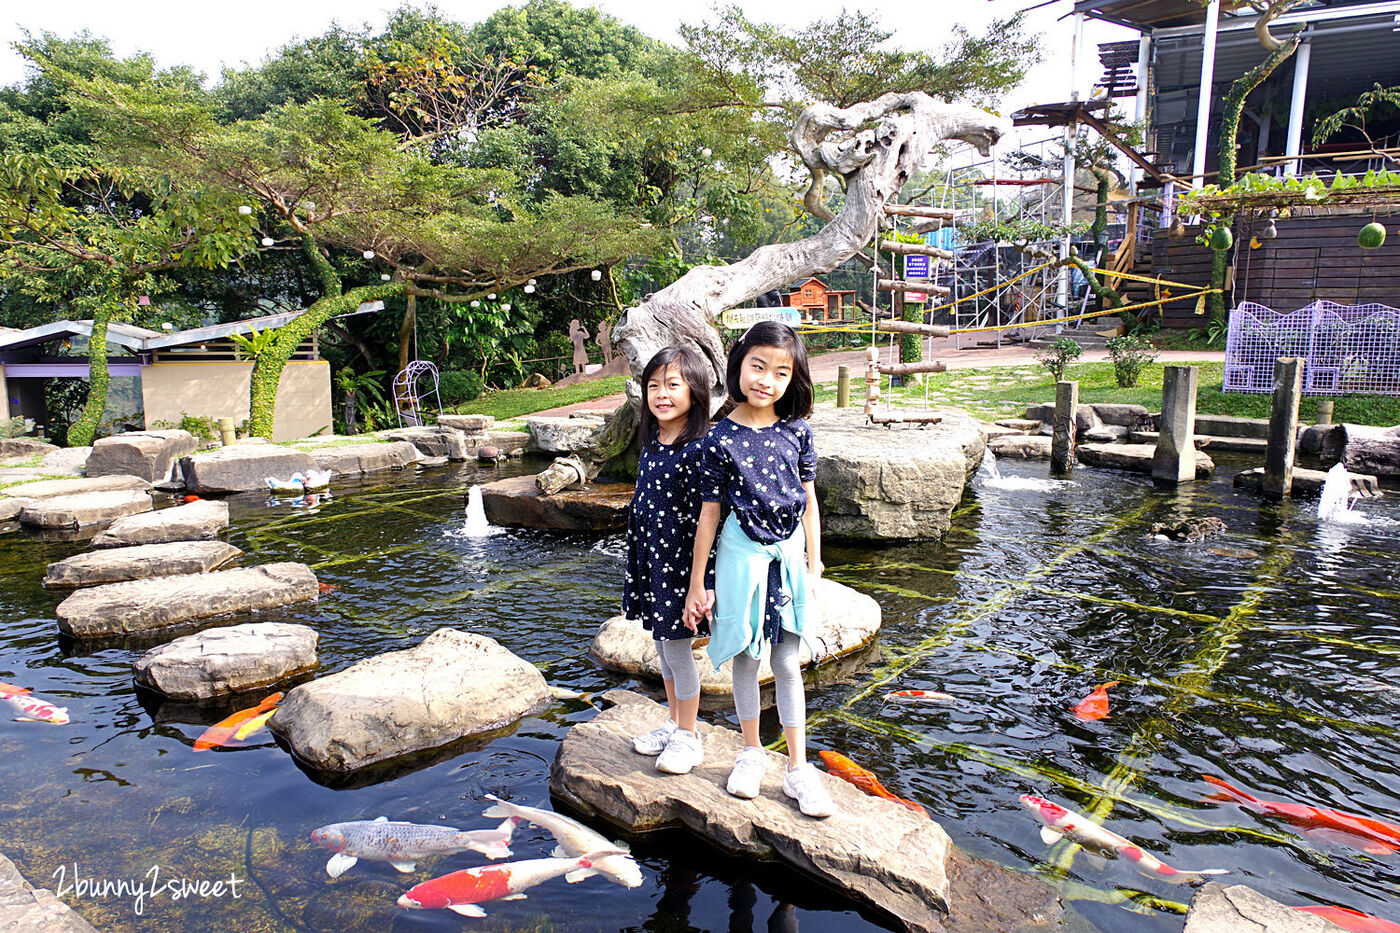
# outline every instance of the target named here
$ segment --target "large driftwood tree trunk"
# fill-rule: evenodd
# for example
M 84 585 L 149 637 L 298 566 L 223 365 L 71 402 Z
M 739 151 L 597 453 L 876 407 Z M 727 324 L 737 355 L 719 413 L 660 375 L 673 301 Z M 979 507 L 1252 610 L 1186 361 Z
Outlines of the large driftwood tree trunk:
M 893 93 L 843 109 L 826 104 L 811 105 L 800 115 L 789 140 L 813 176 L 804 200 L 807 210 L 829 223 L 819 233 L 797 242 L 762 246 L 745 259 L 727 266 L 700 266 L 624 313 L 614 332 L 614 342 L 628 358 L 633 379 L 628 384 L 630 404 L 596 435 L 587 454 L 593 472 L 626 449 L 635 431 L 641 393 L 635 383 L 653 353 L 668 345 L 686 346 L 699 352 L 713 370 L 715 407 L 723 401 L 724 349 L 715 323 L 719 315 L 770 290 L 832 270 L 859 252 L 885 224 L 884 205 L 894 198 L 936 145 L 949 138 L 974 145 L 983 155 L 1011 127 L 1007 120 L 968 106 L 939 104 L 923 92 Z M 846 193 L 841 213 L 833 214 L 824 202 L 826 176 L 837 175 Z

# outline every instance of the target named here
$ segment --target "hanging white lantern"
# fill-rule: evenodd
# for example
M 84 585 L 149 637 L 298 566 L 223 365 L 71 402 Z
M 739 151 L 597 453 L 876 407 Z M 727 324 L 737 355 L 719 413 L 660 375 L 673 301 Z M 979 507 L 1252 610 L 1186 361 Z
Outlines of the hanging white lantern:
M 240 205 L 238 208 L 238 213 L 245 216 L 250 215 L 253 213 L 251 206 L 245 205 Z
M 489 293 L 486 299 L 494 301 L 498 297 L 496 293 Z
M 366 259 L 371 259 L 375 258 L 376 253 L 372 250 L 365 250 L 362 255 Z
M 386 282 L 391 280 L 391 275 L 388 273 L 382 273 L 380 276 L 381 280 Z
M 479 308 L 482 303 L 478 300 L 474 300 L 470 302 L 470 308 Z
M 508 303 L 503 303 L 501 306 L 501 310 L 504 312 L 508 312 L 512 309 L 512 305 Z
M 533 286 L 537 284 L 537 280 L 534 278 L 530 278 L 527 283 L 529 286 Z
M 704 159 L 710 159 L 712 155 L 712 150 L 707 147 L 701 150 L 701 154 Z
M 267 247 L 271 247 L 275 242 L 273 238 L 265 236 L 260 241 L 262 246 Z
M 524 293 L 528 294 L 532 294 L 536 291 L 536 287 L 532 284 L 527 284 L 523 289 Z
M 596 269 L 591 271 L 590 276 L 591 280 L 596 282 L 601 280 L 602 276 L 602 272 Z

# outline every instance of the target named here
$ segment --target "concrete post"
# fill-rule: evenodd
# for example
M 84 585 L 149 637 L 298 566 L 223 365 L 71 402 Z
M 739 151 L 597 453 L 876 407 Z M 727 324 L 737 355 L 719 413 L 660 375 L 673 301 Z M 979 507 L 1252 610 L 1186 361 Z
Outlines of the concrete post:
M 1194 480 L 1196 475 L 1196 453 L 1194 443 L 1194 433 L 1199 369 L 1194 366 L 1168 366 L 1164 367 L 1163 398 L 1160 431 L 1153 463 L 1152 478 L 1178 484 Z
M 1051 457 L 1051 472 L 1058 474 L 1068 473 L 1072 468 L 1075 458 L 1075 448 L 1078 398 L 1078 381 L 1057 381 Z
M 236 432 L 233 418 L 229 417 L 223 417 L 218 419 L 218 425 L 220 433 L 221 444 L 224 446 L 229 446 L 235 443 L 236 437 Z
M 1304 361 L 1300 358 L 1276 358 L 1273 388 L 1273 396 L 1265 461 L 1265 469 L 1262 488 L 1264 495 L 1273 498 L 1282 498 L 1291 494 L 1298 429 L 1298 419 Z
M 850 407 L 850 367 L 847 365 L 838 365 L 837 392 L 836 407 L 841 408 Z
M 1333 423 L 1334 411 L 1334 400 L 1329 398 L 1323 398 L 1317 400 L 1317 412 L 1316 423 L 1325 425 Z

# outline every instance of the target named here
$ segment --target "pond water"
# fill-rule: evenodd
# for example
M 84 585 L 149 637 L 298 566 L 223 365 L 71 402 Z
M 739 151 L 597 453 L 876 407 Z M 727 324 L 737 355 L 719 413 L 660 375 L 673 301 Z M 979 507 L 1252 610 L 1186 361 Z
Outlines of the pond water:
M 921 801 L 968 851 L 1055 882 L 1080 915 L 1074 925 L 1107 933 L 1180 930 L 1188 889 L 1141 876 L 1120 860 L 1098 868 L 1064 844 L 1048 850 L 1016 800 L 1027 791 L 1089 813 L 1177 868 L 1220 868 L 1288 904 L 1336 903 L 1400 922 L 1400 854 L 1374 854 L 1211 799 L 1209 774 L 1264 798 L 1301 801 L 1400 822 L 1400 597 L 1395 568 L 1400 509 L 1396 496 L 1360 505 L 1366 523 L 1319 524 L 1311 502 L 1267 504 L 1231 489 L 1226 463 L 1215 478 L 1164 494 L 1140 477 L 1080 469 L 1068 485 L 974 483 L 942 543 L 879 548 L 827 545 L 829 576 L 876 597 L 884 610 L 883 659 L 809 692 L 811 746 L 837 750 L 875 770 L 894 793 Z M 308 835 L 318 824 L 375 817 L 482 828 L 485 793 L 548 807 L 548 770 L 565 730 L 595 713 L 585 701 L 564 701 L 490 742 L 368 786 L 323 786 L 265 736 L 246 747 L 194 754 L 193 739 L 236 706 L 160 705 L 133 690 L 130 665 L 147 645 L 60 644 L 52 611 L 58 599 L 38 586 L 45 564 L 81 549 L 13 533 L 0 538 L 0 681 L 22 684 L 70 711 L 70 726 L 0 721 L 0 847 L 37 886 L 69 886 L 66 899 L 102 930 L 624 930 L 878 930 L 884 922 L 792 873 L 726 859 L 673 833 L 633 842 L 647 883 L 631 891 L 600 881 L 543 884 L 524 901 L 488 904 L 488 919 L 398 909 L 393 901 L 416 880 L 481 862 L 472 852 L 440 860 L 410 877 L 364 860 L 333 883 Z M 583 654 L 598 624 L 619 607 L 623 538 L 513 531 L 477 539 L 462 536 L 464 490 L 497 471 L 474 466 L 420 475 L 418 484 L 346 486 L 315 510 L 270 505 L 258 495 L 233 498 L 231 541 L 248 552 L 244 564 L 299 559 L 338 589 L 312 608 L 259 616 L 317 626 L 324 673 L 414 643 L 443 625 L 487 634 L 543 669 L 552 684 L 588 693 L 633 682 L 601 671 Z M 235 896 L 134 898 L 72 889 L 75 879 L 149 881 L 241 879 Z M 1211 515 L 1226 521 L 1228 533 L 1196 544 L 1164 543 L 1147 534 L 1152 523 Z M 943 690 L 959 698 L 953 705 L 887 705 L 884 694 L 906 688 Z M 1072 709 L 1097 684 L 1112 680 L 1108 718 L 1079 721 Z M 543 857 L 554 843 L 528 826 L 517 835 L 516 857 Z M 1001 464 L 1004 478 L 1043 479 L 1043 464 Z

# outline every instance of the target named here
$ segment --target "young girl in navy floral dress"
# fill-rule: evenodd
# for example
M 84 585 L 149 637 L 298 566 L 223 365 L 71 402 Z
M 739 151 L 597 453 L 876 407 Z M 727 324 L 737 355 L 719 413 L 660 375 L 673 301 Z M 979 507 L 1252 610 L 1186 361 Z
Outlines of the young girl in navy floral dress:
M 709 631 L 684 624 L 697 518 L 701 507 L 699 496 L 699 443 L 709 424 L 711 374 L 695 353 L 683 348 L 667 347 L 657 352 L 644 369 L 641 381 L 646 395 L 640 423 L 641 448 L 637 480 L 628 520 L 628 559 L 623 605 L 625 617 L 637 619 L 653 634 L 667 696 L 670 716 L 656 729 L 633 740 L 636 752 L 657 757 L 657 770 L 683 775 L 700 763 L 703 754 L 696 726 L 700 691 L 698 670 L 692 653 L 693 637 Z M 702 590 L 713 590 L 713 563 L 702 569 Z M 702 591 L 701 603 L 709 604 Z
M 703 505 L 696 534 L 687 605 L 691 622 L 707 612 L 706 562 L 718 528 L 722 501 L 731 509 L 718 538 L 712 636 L 708 651 L 716 667 L 733 658 L 733 692 L 744 741 L 726 785 L 729 793 L 742 798 L 757 798 L 768 757 L 759 740 L 759 659 L 764 643 L 769 643 L 778 710 L 790 757 L 781 787 L 806 816 L 829 817 L 833 805 L 816 769 L 806 761 L 804 692 L 798 656 L 809 607 L 809 589 L 821 572 L 819 518 L 814 487 L 817 460 L 812 431 L 804 419 L 811 413 L 813 394 L 805 349 L 793 329 L 774 321 L 753 325 L 730 350 L 725 387 L 737 407 L 705 435 L 701 463 Z

